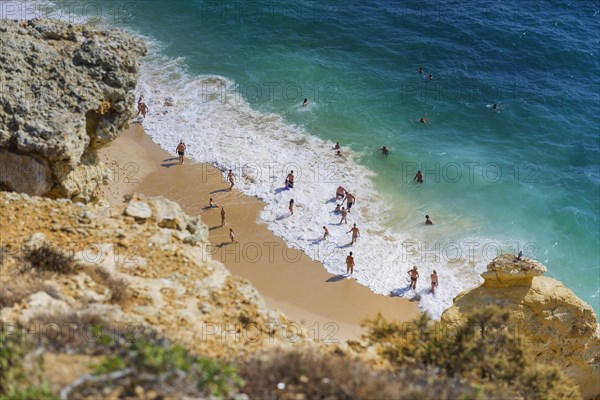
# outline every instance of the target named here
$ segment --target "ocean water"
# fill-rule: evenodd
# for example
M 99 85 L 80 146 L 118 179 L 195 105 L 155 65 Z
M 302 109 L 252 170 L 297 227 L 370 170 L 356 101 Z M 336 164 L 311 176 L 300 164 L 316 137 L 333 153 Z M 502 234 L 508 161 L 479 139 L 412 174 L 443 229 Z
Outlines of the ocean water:
M 353 250 L 356 261 L 355 279 L 378 293 L 418 298 L 420 307 L 437 318 L 459 292 L 479 284 L 485 265 L 501 252 L 523 253 L 547 265 L 547 275 L 559 279 L 598 312 L 600 308 L 600 157 L 600 6 L 598 2 L 530 1 L 344 1 L 187 1 L 155 0 L 132 2 L 112 1 L 98 2 L 62 2 L 29 8 L 30 14 L 118 26 L 148 40 L 151 53 L 144 59 L 137 93 L 145 96 L 151 112 L 142 125 L 155 141 L 171 152 L 183 138 L 193 159 L 232 169 L 240 179 L 236 187 L 268 203 L 260 218 L 291 245 L 321 261 L 333 275 L 345 272 L 345 256 Z M 349 225 L 339 226 L 333 196 L 339 183 L 358 198 L 347 220 L 362 230 L 357 244 L 349 248 Z M 407 270 L 417 264 L 421 275 L 416 292 L 409 290 Z M 436 268 L 441 283 L 434 296 L 428 292 L 429 274 Z M 295 170 L 296 187 L 288 192 L 281 187 L 289 170 Z M 14 19 L 24 8 L 3 8 L 1 17 Z M 292 197 L 298 206 L 293 217 L 288 217 L 287 204 Z M 339 140 L 345 158 L 336 157 L 331 147 Z M 422 170 L 426 181 L 421 185 L 412 182 L 416 171 Z M 332 235 L 328 242 L 319 241 L 324 224 Z M 424 226 L 424 215 L 429 214 L 436 225 Z M 387 157 L 376 150 L 384 145 L 392 150 Z M 494 102 L 501 107 L 498 113 L 490 107 Z

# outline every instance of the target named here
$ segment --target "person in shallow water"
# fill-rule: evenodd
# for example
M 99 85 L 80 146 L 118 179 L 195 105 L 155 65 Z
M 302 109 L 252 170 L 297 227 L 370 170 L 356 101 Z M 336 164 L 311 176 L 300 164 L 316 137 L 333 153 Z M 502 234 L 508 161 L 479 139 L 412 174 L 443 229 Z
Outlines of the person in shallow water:
M 292 170 L 287 176 L 285 182 L 285 187 L 289 189 L 293 189 L 294 185 L 294 171 Z
M 424 216 L 426 217 L 425 224 L 428 225 L 433 225 L 433 221 L 430 219 L 429 215 Z
M 357 223 L 353 224 L 353 228 L 346 233 L 348 233 L 352 232 L 352 238 L 351 245 L 353 245 L 356 241 L 360 234 L 359 228 L 356 225 L 356 224 Z
M 408 273 L 410 276 L 410 281 L 411 279 L 410 286 L 413 290 L 416 290 L 416 284 L 417 280 L 419 277 L 419 275 L 417 271 L 417 267 L 415 266 L 414 265 L 412 269 L 408 271 Z
M 309 103 L 307 98 L 305 98 L 303 103 L 303 107 L 307 107 L 308 103 Z
M 431 293 L 434 294 L 435 292 L 435 290 L 438 286 L 438 276 L 436 270 L 433 270 L 432 274 L 430 275 L 431 281 Z
M 385 146 L 378 150 L 381 151 L 384 155 L 388 155 L 390 152 L 390 150 Z

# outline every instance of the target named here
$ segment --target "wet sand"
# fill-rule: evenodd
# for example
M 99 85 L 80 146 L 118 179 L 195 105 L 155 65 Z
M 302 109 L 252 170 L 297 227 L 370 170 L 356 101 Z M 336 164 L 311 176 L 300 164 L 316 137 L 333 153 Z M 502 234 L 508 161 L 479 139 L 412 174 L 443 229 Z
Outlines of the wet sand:
M 261 200 L 243 194 L 235 189 L 231 191 L 221 171 L 208 164 L 194 163 L 187 159 L 180 167 L 174 149 L 169 153 L 153 142 L 137 123 L 126 131 L 109 147 L 101 152 L 101 159 L 114 170 L 117 179 L 104 189 L 106 199 L 112 203 L 121 202 L 124 194 L 136 192 L 151 196 L 160 195 L 179 203 L 187 214 L 200 216 L 209 229 L 209 238 L 212 245 L 212 258 L 222 261 L 232 273 L 247 279 L 258 289 L 270 308 L 277 308 L 290 318 L 303 324 L 317 340 L 344 340 L 357 338 L 361 332 L 360 323 L 366 318 L 374 316 L 379 312 L 390 319 L 409 321 L 418 316 L 417 304 L 403 298 L 378 295 L 351 279 L 329 274 L 321 263 L 311 260 L 304 252 L 287 247 L 283 240 L 273 234 L 264 223 L 259 222 L 259 215 L 265 204 Z M 221 228 L 220 209 L 207 209 L 210 196 L 218 206 L 223 205 L 226 211 L 226 226 Z M 233 245 L 229 240 L 229 229 L 233 227 L 238 243 Z

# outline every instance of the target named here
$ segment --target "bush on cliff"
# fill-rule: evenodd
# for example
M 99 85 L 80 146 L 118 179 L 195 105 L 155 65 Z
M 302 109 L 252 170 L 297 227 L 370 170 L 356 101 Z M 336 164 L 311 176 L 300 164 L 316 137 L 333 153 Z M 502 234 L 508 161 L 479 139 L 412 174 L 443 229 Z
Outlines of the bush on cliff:
M 437 323 L 432 323 L 427 315 L 422 316 L 412 324 L 402 324 L 386 320 L 380 315 L 364 324 L 368 331 L 364 338 L 368 344 L 374 346 L 380 355 L 391 364 L 396 371 L 400 371 L 412 380 L 427 380 L 433 384 L 444 386 L 446 382 L 458 379 L 466 385 L 483 393 L 485 398 L 572 399 L 580 398 L 576 387 L 560 372 L 559 367 L 535 364 L 518 332 L 509 330 L 509 313 L 493 307 L 487 307 L 469 315 L 466 322 L 454 332 L 447 331 Z

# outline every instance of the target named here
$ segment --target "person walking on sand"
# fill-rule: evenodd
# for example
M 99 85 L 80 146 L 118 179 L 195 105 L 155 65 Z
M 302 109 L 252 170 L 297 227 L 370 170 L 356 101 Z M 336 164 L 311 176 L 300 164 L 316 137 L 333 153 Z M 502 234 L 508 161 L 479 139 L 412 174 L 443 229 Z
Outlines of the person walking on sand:
M 294 171 L 292 170 L 287 176 L 285 182 L 285 187 L 289 189 L 293 189 L 294 185 Z
M 343 222 L 347 224 L 347 212 L 345 208 L 346 207 L 342 207 L 341 212 L 341 219 L 339 224 L 341 225 L 342 223 Z
M 180 165 L 183 164 L 184 160 L 184 154 L 186 149 L 186 145 L 185 144 L 181 139 L 176 149 L 176 153 L 178 154 L 179 162 Z
M 323 226 L 324 233 L 323 236 L 322 240 L 326 240 L 329 235 L 329 232 L 327 228 L 325 227 L 327 226 Z
M 233 229 L 231 227 L 229 231 L 229 236 L 232 244 L 233 243 L 237 243 L 237 241 L 235 239 L 235 234 Z
M 416 174 L 412 182 L 423 183 L 423 176 L 420 170 L 416 173 Z
M 236 178 L 234 174 L 231 169 L 229 169 L 227 177 L 227 179 L 230 183 L 230 187 L 229 190 L 233 190 L 232 189 L 235 183 L 235 178 Z
M 347 270 L 346 273 L 348 273 L 351 275 L 352 275 L 354 270 L 355 264 L 354 258 L 352 252 L 350 252 L 346 259 Z
M 436 270 L 433 270 L 432 274 L 430 275 L 431 281 L 431 293 L 433 294 L 435 293 L 435 289 L 438 285 L 438 276 Z
M 408 273 L 410 276 L 411 283 L 410 284 L 410 288 L 413 288 L 411 289 L 416 290 L 416 284 L 417 280 L 419 277 L 419 275 L 417 271 L 417 267 L 415 266 L 414 265 L 412 269 L 408 271 Z
M 293 209 L 294 205 L 294 199 L 291 199 L 289 203 L 289 210 L 292 216 L 294 213 Z
M 355 198 L 351 193 L 347 192 L 346 193 L 346 200 L 348 212 L 352 211 L 351 210 L 351 208 L 355 202 L 356 199 Z
M 357 224 L 355 222 L 353 225 L 353 228 L 346 233 L 348 233 L 352 232 L 352 238 L 351 245 L 353 245 L 356 241 L 360 234 L 359 228 L 355 225 Z
M 225 226 L 226 216 L 226 212 L 223 206 L 221 206 L 221 227 Z
M 433 222 L 428 215 L 424 216 L 426 217 L 425 224 L 427 225 L 431 225 L 435 224 Z

